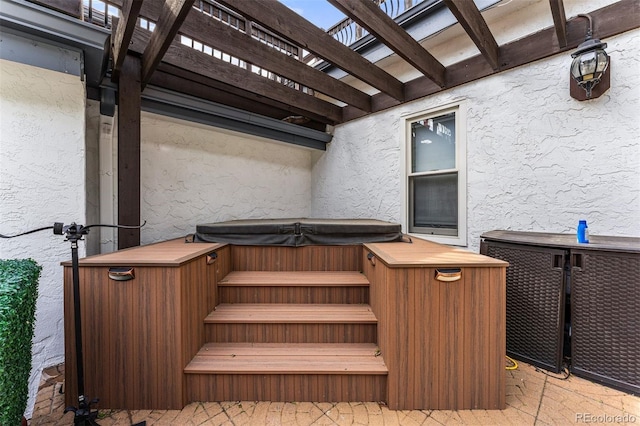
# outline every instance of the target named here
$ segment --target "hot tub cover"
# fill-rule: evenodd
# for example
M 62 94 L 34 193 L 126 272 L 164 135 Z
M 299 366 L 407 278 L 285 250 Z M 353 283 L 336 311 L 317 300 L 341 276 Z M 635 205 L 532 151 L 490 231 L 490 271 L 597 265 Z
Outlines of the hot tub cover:
M 239 245 L 267 245 L 290 246 L 294 247 L 312 245 L 347 245 L 371 242 L 393 242 L 402 240 L 401 224 L 371 219 L 313 219 L 301 218 L 299 219 L 278 219 L 238 220 L 198 225 L 196 227 L 195 241 L 229 243 Z

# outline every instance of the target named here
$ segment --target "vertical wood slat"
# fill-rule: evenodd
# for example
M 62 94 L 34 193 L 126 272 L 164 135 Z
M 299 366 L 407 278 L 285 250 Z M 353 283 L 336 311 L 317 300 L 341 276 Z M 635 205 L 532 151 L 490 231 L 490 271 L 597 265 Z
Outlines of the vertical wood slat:
M 219 303 L 285 303 L 302 304 L 306 303 L 313 304 L 347 303 L 354 304 L 368 304 L 368 287 L 350 287 L 344 288 L 320 287 L 278 287 L 274 286 L 264 287 L 233 287 L 223 286 L 218 289 L 219 299 Z
M 376 324 L 370 324 L 294 324 L 232 323 L 206 324 L 205 329 L 205 338 L 206 342 L 230 343 L 244 342 L 263 343 L 376 343 Z
M 378 344 L 389 371 L 387 380 L 388 392 L 387 402 L 390 409 L 504 409 L 506 378 L 504 366 L 506 328 L 505 287 L 505 267 L 462 267 L 462 280 L 454 282 L 442 282 L 435 280 L 435 268 L 390 268 L 377 258 L 375 266 L 367 264 L 366 249 L 363 258 L 365 274 L 371 283 L 370 303 L 378 321 Z
M 204 343 L 204 329 L 203 318 L 209 313 L 210 291 L 216 263 L 207 266 L 206 256 L 200 256 L 179 266 L 134 266 L 135 279 L 125 282 L 109 280 L 107 266 L 80 266 L 81 309 L 82 313 L 86 396 L 100 399 L 98 408 L 143 409 L 182 409 L 187 402 L 184 387 L 183 369 Z M 72 267 L 64 266 L 65 322 L 65 362 L 68 366 L 65 396 L 65 404 L 77 406 L 77 383 L 74 340 Z M 230 262 L 220 255 L 222 267 Z
M 346 246 L 315 246 L 293 247 L 251 246 L 231 246 L 232 270 L 237 271 L 362 271 L 362 261 L 361 257 L 362 245 L 348 245 Z
M 214 401 L 234 400 L 255 401 L 265 400 L 280 401 L 304 401 L 325 402 L 348 401 L 377 402 L 385 400 L 386 376 L 382 375 L 303 375 L 275 374 L 257 375 L 237 374 L 229 375 L 225 374 L 205 375 L 189 374 L 186 378 L 186 387 L 188 391 L 188 398 L 193 401 L 201 401 L 205 400 Z

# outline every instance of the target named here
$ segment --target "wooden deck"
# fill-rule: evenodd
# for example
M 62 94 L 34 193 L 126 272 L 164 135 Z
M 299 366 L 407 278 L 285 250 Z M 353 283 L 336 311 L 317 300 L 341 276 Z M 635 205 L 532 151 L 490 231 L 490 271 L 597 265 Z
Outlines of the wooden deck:
M 388 371 L 376 344 L 318 344 L 312 343 L 308 344 L 240 343 L 209 343 L 204 345 L 185 369 L 185 373 L 214 374 L 218 373 L 227 374 L 375 374 L 387 375 Z
M 251 247 L 172 241 L 81 260 L 81 288 L 86 389 L 100 400 L 100 408 L 154 409 L 180 409 L 192 401 L 248 400 L 293 401 L 386 401 L 391 409 L 432 409 L 503 408 L 505 391 L 504 349 L 504 262 L 426 242 L 369 244 L 349 246 Z M 65 345 L 68 365 L 74 365 L 73 314 L 70 265 L 65 263 Z M 133 266 L 136 279 L 124 282 L 109 280 L 108 268 L 112 266 Z M 459 268 L 459 281 L 439 282 L 437 268 Z M 66 398 L 68 406 L 77 403 L 74 370 L 70 369 Z

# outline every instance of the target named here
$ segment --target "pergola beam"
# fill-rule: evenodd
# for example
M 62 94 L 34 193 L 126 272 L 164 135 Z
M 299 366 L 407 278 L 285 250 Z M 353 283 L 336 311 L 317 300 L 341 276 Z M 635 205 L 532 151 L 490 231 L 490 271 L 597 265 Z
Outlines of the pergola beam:
M 282 53 L 213 18 L 201 13 L 191 13 L 184 21 L 181 32 L 186 35 L 197 39 L 211 40 L 214 47 L 228 54 L 292 80 L 304 86 L 309 87 L 326 95 L 344 102 L 367 112 L 371 112 L 371 96 L 345 83 L 307 65 L 291 56 Z
M 124 0 L 121 12 L 121 18 L 117 22 L 114 18 L 114 27 L 112 31 L 112 51 L 113 59 L 112 80 L 117 81 L 122 65 L 126 56 L 137 21 L 138 15 L 142 6 L 143 0 Z
M 493 70 L 497 70 L 500 68 L 499 55 L 499 47 L 486 22 L 474 2 L 470 0 L 444 0 L 444 2 L 473 41 L 483 56 L 487 61 Z
M 165 0 L 162 11 L 155 28 L 142 56 L 142 71 L 141 81 L 142 87 L 146 86 L 153 72 L 161 61 L 165 53 L 173 41 L 184 20 L 191 9 L 194 0 Z
M 554 23 L 555 30 L 558 41 L 559 46 L 563 47 L 567 46 L 568 41 L 567 40 L 566 21 L 565 8 L 564 10 L 563 0 L 549 0 L 552 15 Z
M 384 93 L 400 101 L 404 101 L 404 87 L 403 83 L 385 71 L 370 62 L 360 55 L 338 41 L 278 1 L 274 0 L 261 0 L 243 1 L 222 0 L 218 2 L 252 20 L 259 23 L 273 32 L 299 46 L 310 51 L 348 73 L 369 84 Z
M 333 5 L 366 29 L 379 40 L 423 74 L 441 87 L 445 87 L 445 67 L 425 49 L 391 18 L 385 13 L 373 1 L 351 0 L 327 0 Z
M 336 105 L 318 98 L 288 87 L 280 82 L 274 81 L 256 74 L 251 71 L 229 63 L 193 49 L 176 41 L 168 47 L 162 62 L 209 78 L 233 87 L 238 88 L 255 93 L 262 97 L 296 106 L 299 110 L 308 111 L 316 116 L 323 117 L 326 124 L 335 124 L 342 121 L 342 108 Z M 136 46 L 146 45 L 146 40 L 149 36 L 147 32 L 141 29 L 137 29 L 134 34 L 134 42 L 131 50 L 136 50 Z

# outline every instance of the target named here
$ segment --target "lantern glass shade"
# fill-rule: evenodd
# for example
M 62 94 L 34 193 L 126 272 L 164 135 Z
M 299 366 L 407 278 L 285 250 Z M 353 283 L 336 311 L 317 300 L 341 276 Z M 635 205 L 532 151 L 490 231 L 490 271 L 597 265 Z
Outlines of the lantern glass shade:
M 605 51 L 600 49 L 585 52 L 574 58 L 571 67 L 571 75 L 580 83 L 595 80 L 599 81 L 602 74 L 607 68 L 608 64 L 608 56 Z
M 589 39 L 580 45 L 575 53 L 572 54 L 573 59 L 570 70 L 572 76 L 580 86 L 586 90 L 587 94 L 587 98 L 591 98 L 591 89 L 600 82 L 601 77 L 608 67 L 609 61 L 609 57 L 604 49 L 607 45 L 596 39 Z

